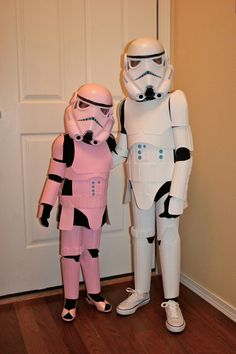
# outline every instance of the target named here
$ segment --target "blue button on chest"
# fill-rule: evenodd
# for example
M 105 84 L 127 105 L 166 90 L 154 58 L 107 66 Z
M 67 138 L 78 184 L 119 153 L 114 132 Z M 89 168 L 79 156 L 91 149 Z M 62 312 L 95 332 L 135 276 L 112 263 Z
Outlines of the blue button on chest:
M 159 159 L 161 159 L 161 161 L 164 157 L 164 153 L 163 149 L 159 149 Z
M 146 144 L 138 144 L 137 147 L 138 160 L 142 160 L 143 158 L 142 153 L 143 155 L 143 149 L 147 148 L 146 147 Z

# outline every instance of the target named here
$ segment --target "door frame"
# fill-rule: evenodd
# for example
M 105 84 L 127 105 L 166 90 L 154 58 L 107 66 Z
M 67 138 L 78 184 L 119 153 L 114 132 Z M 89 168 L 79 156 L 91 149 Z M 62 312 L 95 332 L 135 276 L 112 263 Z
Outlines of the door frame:
M 157 3 L 157 12 L 158 10 L 157 17 L 157 36 L 164 46 L 169 57 L 170 59 L 171 57 L 171 0 L 158 0 Z

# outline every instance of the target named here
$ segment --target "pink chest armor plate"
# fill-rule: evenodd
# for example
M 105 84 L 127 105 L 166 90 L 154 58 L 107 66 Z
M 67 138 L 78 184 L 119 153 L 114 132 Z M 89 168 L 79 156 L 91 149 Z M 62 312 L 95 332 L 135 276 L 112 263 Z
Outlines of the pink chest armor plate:
M 60 200 L 62 207 L 62 212 L 59 227 L 64 230 L 69 230 L 73 227 L 74 208 L 79 209 L 88 219 L 89 225 L 91 229 L 98 229 L 101 225 L 103 216 L 107 202 L 107 193 L 109 173 L 112 167 L 112 155 L 106 142 L 102 143 L 97 146 L 89 145 L 80 141 L 79 143 L 74 142 L 74 160 L 72 166 L 67 168 L 65 174 L 65 178 L 72 180 L 72 196 L 61 195 Z

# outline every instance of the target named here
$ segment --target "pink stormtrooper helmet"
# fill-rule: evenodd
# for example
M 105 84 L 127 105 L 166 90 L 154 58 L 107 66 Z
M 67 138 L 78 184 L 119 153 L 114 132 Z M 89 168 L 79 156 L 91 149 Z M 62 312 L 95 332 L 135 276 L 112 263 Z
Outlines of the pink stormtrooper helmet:
M 113 112 L 113 102 L 111 94 L 107 88 L 97 84 L 86 84 L 82 86 L 75 92 L 65 113 L 65 125 L 66 131 L 72 139 L 85 142 L 94 145 L 99 144 L 107 140 L 111 132 L 114 123 Z

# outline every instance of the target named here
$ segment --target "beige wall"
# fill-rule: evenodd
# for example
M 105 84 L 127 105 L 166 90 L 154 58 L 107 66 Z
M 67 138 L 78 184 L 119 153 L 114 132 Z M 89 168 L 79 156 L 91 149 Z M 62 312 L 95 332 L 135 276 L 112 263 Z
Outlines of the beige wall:
M 190 118 L 194 140 L 194 163 L 189 188 L 189 206 L 181 222 L 182 254 L 182 272 L 193 280 L 231 305 L 236 306 L 236 139 L 236 70 L 236 21 L 234 0 L 172 0 L 172 25 L 171 29 L 172 45 L 172 61 L 175 67 L 175 74 L 174 89 L 181 88 L 186 94 L 189 102 Z

